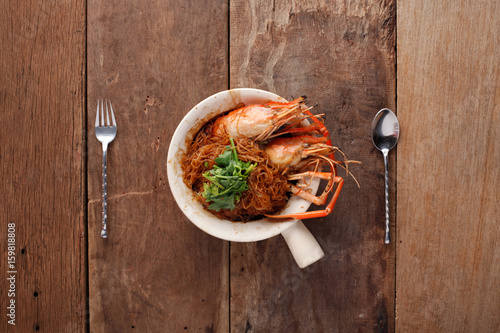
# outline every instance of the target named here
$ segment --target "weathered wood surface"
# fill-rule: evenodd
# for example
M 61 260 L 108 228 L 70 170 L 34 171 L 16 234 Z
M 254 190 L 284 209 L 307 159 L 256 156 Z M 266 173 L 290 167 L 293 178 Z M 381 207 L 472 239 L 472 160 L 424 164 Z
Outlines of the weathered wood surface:
M 487 1 L 429 2 L 398 1 L 398 76 L 398 115 L 401 121 L 402 138 L 398 150 L 397 181 L 398 242 L 397 247 L 397 311 L 396 330 L 402 332 L 498 332 L 500 328 L 500 231 L 499 227 L 500 175 L 500 73 L 499 69 L 500 41 L 500 4 L 496 0 Z
M 3 185 L 0 201 L 0 231 L 2 251 L 0 270 L 2 310 L 8 297 L 6 242 L 7 223 L 16 223 L 16 327 L 7 324 L 5 309 L 0 314 L 0 331 L 92 332 L 107 331 L 321 332 L 352 331 L 495 332 L 499 330 L 500 284 L 498 209 L 500 157 L 498 148 L 500 84 L 498 65 L 500 7 L 494 0 L 472 3 L 398 2 L 398 112 L 403 137 L 390 158 L 392 175 L 397 171 L 397 253 L 397 275 L 395 279 L 395 245 L 383 246 L 383 168 L 380 153 L 372 147 L 369 132 L 372 117 L 380 107 L 395 108 L 394 2 L 355 2 L 229 2 L 191 5 L 172 2 L 92 2 L 26 2 L 6 5 L 0 16 L 0 164 Z M 208 95 L 228 87 L 258 87 L 289 97 L 305 94 L 326 116 L 335 141 L 350 157 L 364 163 L 352 169 L 362 186 L 358 189 L 350 178 L 331 217 L 305 222 L 326 252 L 325 258 L 305 270 L 298 269 L 281 237 L 252 244 L 226 243 L 206 235 L 190 224 L 175 205 L 167 185 L 165 164 L 168 144 L 176 125 L 189 108 Z M 117 114 L 118 136 L 109 150 L 109 240 L 99 239 L 101 212 L 101 148 L 93 133 L 96 99 L 111 98 Z M 88 12 L 88 82 L 85 73 L 86 8 Z M 89 314 L 86 310 L 87 277 L 89 281 Z M 89 228 L 88 253 L 86 249 L 86 221 Z M 394 305 L 394 283 L 398 290 Z M 393 200 L 396 182 L 392 179 Z
M 30 1 L 10 3 L 3 1 L 0 16 L 0 168 L 2 184 L 0 194 L 0 245 L 1 249 L 0 270 L 0 332 L 80 332 L 85 330 L 87 273 L 86 266 L 85 173 L 84 158 L 85 154 L 84 129 L 85 117 L 85 4 L 79 1 L 45 2 Z M 15 224 L 15 267 L 8 267 L 7 238 L 8 225 Z M 10 300 L 15 300 L 15 326 L 8 323 L 8 318 Z M 6 278 L 15 275 L 15 296 L 8 292 L 12 287 Z
M 203 99 L 216 92 L 227 89 L 228 78 L 227 63 L 227 32 L 228 26 L 227 3 L 209 1 L 193 3 L 173 1 L 88 1 L 88 189 L 89 197 L 88 214 L 89 232 L 90 328 L 91 332 L 177 332 L 181 331 L 228 332 L 229 297 L 228 292 L 228 244 L 203 233 L 188 221 L 177 206 L 169 189 L 166 171 L 168 145 L 177 125 L 190 108 Z M 110 145 L 108 154 L 108 225 L 109 237 L 106 241 L 99 237 L 101 224 L 101 146 L 95 138 L 93 128 L 97 99 L 106 98 L 112 100 L 118 125 L 117 137 Z
M 321 332 L 394 331 L 394 290 L 395 270 L 394 245 L 383 245 L 384 221 L 384 183 L 382 154 L 373 147 L 370 135 L 371 122 L 377 111 L 384 107 L 395 108 L 395 8 L 393 2 L 337 3 L 302 1 L 286 2 L 250 1 L 232 1 L 230 7 L 230 87 L 256 87 L 274 92 L 286 98 L 307 95 L 311 103 L 317 103 L 316 112 L 326 114 L 326 124 L 332 133 L 334 144 L 339 146 L 349 158 L 362 161 L 362 165 L 351 168 L 361 185 L 359 189 L 351 178 L 347 178 L 339 200 L 333 213 L 328 217 L 305 222 L 324 250 L 325 258 L 303 270 L 297 267 L 283 239 L 279 237 L 256 243 L 232 243 L 230 248 L 231 260 L 231 332 Z M 395 171 L 394 155 L 391 154 L 391 171 Z M 392 197 L 394 200 L 394 179 L 392 179 Z

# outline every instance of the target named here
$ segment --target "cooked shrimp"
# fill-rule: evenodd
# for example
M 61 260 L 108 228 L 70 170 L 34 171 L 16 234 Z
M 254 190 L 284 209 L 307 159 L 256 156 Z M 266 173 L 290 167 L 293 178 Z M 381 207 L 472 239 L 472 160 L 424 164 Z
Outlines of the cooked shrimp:
M 213 131 L 213 135 L 221 135 L 225 133 L 234 138 L 249 138 L 258 141 L 263 141 L 267 139 L 283 125 L 297 123 L 306 118 L 305 111 L 309 109 L 305 104 L 305 97 L 301 97 L 288 103 L 272 102 L 265 104 L 257 104 L 245 106 L 230 112 L 226 115 L 219 118 L 214 122 Z
M 271 139 L 265 147 L 265 151 L 272 162 L 278 165 L 282 173 L 286 175 L 289 180 L 301 180 L 296 185 L 289 183 L 289 189 L 292 194 L 299 196 L 317 205 L 325 205 L 329 195 L 337 183 L 337 187 L 331 201 L 324 210 L 286 215 L 281 215 L 267 216 L 274 218 L 308 218 L 325 216 L 329 214 L 333 208 L 343 184 L 343 179 L 337 176 L 335 168 L 340 162 L 329 157 L 339 149 L 326 144 L 328 138 L 324 136 L 320 137 L 304 135 L 305 136 L 283 137 Z M 302 188 L 306 186 L 305 177 L 314 177 L 327 180 L 329 181 L 321 195 L 316 196 Z M 318 170 L 319 165 L 325 164 L 330 166 L 329 172 L 322 172 Z
M 324 143 L 327 139 L 324 137 L 300 136 L 294 137 L 283 137 L 271 139 L 264 149 L 271 161 L 282 169 L 293 167 L 296 167 L 308 157 L 312 155 L 322 155 L 326 156 L 338 149 Z

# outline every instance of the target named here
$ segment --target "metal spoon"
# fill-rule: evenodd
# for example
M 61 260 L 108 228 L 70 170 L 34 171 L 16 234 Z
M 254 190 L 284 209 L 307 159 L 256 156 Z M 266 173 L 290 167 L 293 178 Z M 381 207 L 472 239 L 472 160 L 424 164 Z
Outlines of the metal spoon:
M 390 243 L 389 220 L 389 183 L 388 160 L 388 152 L 397 144 L 399 137 L 399 123 L 397 117 L 391 110 L 384 108 L 377 113 L 372 124 L 372 140 L 376 148 L 382 152 L 384 157 L 385 173 L 385 193 L 386 215 L 386 227 L 384 240 L 386 245 Z

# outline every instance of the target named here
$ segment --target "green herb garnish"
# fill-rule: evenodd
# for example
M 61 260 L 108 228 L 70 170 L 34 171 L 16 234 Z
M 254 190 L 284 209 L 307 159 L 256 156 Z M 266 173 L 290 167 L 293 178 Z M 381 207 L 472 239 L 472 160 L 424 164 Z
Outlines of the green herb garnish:
M 203 196 L 207 202 L 212 202 L 208 208 L 217 211 L 224 209 L 234 210 L 235 206 L 235 202 L 238 202 L 242 193 L 248 189 L 247 178 L 257 164 L 249 162 L 243 162 L 239 160 L 234 141 L 230 138 L 231 147 L 227 145 L 225 151 L 216 158 L 214 168 L 202 174 L 209 182 L 204 183 L 204 189 Z

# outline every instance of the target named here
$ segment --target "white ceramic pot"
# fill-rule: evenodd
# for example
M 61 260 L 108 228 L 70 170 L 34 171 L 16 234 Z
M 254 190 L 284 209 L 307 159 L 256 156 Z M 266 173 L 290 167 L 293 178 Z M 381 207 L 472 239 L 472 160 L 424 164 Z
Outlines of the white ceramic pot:
M 266 91 L 246 88 L 223 91 L 207 98 L 191 109 L 178 126 L 173 136 L 169 147 L 167 169 L 170 188 L 179 207 L 192 223 L 202 230 L 211 235 L 224 240 L 238 242 L 251 242 L 263 240 L 281 234 L 285 239 L 298 265 L 303 268 L 322 258 L 324 254 L 316 240 L 300 220 L 295 220 L 284 222 L 272 222 L 264 219 L 247 223 L 224 220 L 216 217 L 208 211 L 194 198 L 192 190 L 187 187 L 183 181 L 183 175 L 180 161 L 193 137 L 206 122 L 221 113 L 233 109 L 238 105 L 242 103 L 246 105 L 276 101 L 287 102 L 282 97 Z M 306 212 L 311 203 L 293 195 L 288 202 L 282 214 Z M 319 179 L 315 179 L 310 186 L 311 190 L 316 193 L 319 183 Z

